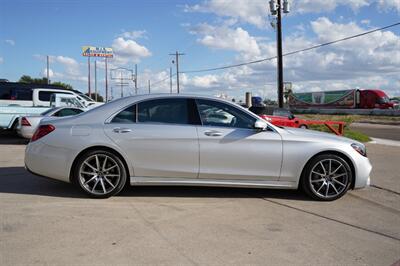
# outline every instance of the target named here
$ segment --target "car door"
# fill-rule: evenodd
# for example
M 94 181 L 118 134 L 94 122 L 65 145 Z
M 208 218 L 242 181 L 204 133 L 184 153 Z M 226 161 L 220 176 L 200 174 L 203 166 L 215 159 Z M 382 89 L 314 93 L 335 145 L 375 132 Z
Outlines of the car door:
M 163 98 L 159 99 L 147 100 L 134 105 L 129 106 L 116 115 L 109 123 L 105 125 L 105 133 L 127 154 L 134 169 L 134 175 L 142 177 L 167 177 L 190 178 L 197 178 L 199 169 L 199 150 L 198 137 L 195 123 L 192 119 L 193 115 L 190 106 L 192 106 L 186 98 Z
M 203 99 L 196 99 L 197 107 L 202 122 L 202 126 L 198 126 L 198 130 L 200 149 L 200 169 L 199 178 L 210 179 L 237 179 L 260 180 L 272 181 L 279 179 L 281 166 L 282 154 L 282 143 L 281 136 L 273 130 L 257 131 L 253 128 L 256 118 L 233 105 L 218 101 Z

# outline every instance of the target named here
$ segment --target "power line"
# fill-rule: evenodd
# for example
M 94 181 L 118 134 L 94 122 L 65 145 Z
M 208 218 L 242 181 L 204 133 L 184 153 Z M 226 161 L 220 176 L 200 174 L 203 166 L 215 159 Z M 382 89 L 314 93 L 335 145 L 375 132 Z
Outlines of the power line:
M 372 30 L 361 33 L 336 40 L 316 45 L 306 48 L 289 52 L 288 53 L 284 53 L 283 56 L 286 56 L 295 54 L 307 51 L 329 45 L 348 40 L 356 38 L 373 33 L 379 31 L 400 25 L 400 22 L 398 22 L 393 24 Z M 277 56 L 273 56 L 273 57 L 266 58 L 247 62 L 236 64 L 219 67 L 212 68 L 208 68 L 196 70 L 180 71 L 180 73 L 194 73 L 205 72 L 221 70 L 226 69 L 243 66 L 253 64 L 260 63 L 266 61 L 272 60 L 277 58 Z

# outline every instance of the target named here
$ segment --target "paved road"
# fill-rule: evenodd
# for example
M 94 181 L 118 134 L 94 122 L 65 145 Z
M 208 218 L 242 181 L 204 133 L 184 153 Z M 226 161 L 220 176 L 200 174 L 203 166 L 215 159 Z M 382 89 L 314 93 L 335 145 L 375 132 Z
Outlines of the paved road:
M 376 138 L 395 140 L 400 141 L 400 126 L 392 125 L 369 124 L 367 124 L 369 123 L 355 123 L 351 124 L 350 128 L 361 132 L 371 137 Z
M 400 148 L 368 144 L 369 153 L 374 167 L 372 181 L 375 187 L 351 192 L 337 201 L 324 203 L 311 201 L 299 192 L 250 189 L 167 187 L 139 187 L 127 189 L 119 196 L 103 200 L 88 199 L 71 185 L 33 176 L 23 169 L 23 155 L 24 145 L 0 145 L 0 216 L 1 220 L 0 243 L 0 265 L 30 264 L 65 265 L 85 264 L 92 265 L 147 264 L 194 265 L 198 264 L 229 265 L 257 264 L 284 265 L 390 265 L 400 258 L 400 182 L 396 164 L 400 155 Z

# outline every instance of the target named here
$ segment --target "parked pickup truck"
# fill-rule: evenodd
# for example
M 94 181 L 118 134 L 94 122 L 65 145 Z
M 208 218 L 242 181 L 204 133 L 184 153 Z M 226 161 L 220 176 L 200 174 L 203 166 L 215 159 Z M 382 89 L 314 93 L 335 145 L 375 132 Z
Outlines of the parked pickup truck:
M 0 106 L 0 129 L 16 130 L 18 123 L 18 118 L 22 116 L 27 116 L 38 115 L 51 108 L 64 106 L 75 107 L 82 109 L 89 109 L 94 106 L 92 105 L 88 108 L 82 104 L 82 102 L 78 99 L 76 95 L 60 93 L 54 93 L 50 96 L 50 100 L 46 106 L 39 106 L 33 97 L 33 106 L 21 106 L 17 104 L 10 104 L 6 106 Z M 42 90 L 41 88 L 37 90 Z

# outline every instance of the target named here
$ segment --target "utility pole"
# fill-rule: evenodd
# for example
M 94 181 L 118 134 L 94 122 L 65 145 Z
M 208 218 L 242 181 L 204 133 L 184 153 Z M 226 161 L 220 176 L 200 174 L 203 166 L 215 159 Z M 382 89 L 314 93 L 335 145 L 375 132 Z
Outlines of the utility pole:
M 94 71 L 95 77 L 95 100 L 97 103 L 97 60 L 95 60 L 95 73 Z
M 179 95 L 180 91 L 179 74 L 179 56 L 184 55 L 186 54 L 182 53 L 179 53 L 177 50 L 175 54 L 169 54 L 171 55 L 175 55 L 176 72 L 177 78 L 177 92 Z M 174 63 L 174 59 L 172 62 Z
M 170 92 L 172 95 L 172 67 L 170 67 Z
M 105 57 L 105 102 L 108 102 L 108 76 L 107 61 L 107 57 Z
M 90 78 L 91 80 L 90 73 L 90 56 L 88 56 L 88 90 L 89 98 L 91 98 L 91 85 Z
M 50 84 L 49 75 L 49 57 L 47 54 L 47 84 Z
M 278 100 L 278 104 L 281 109 L 283 106 L 283 92 L 284 88 L 283 75 L 283 67 L 282 44 L 282 25 L 281 20 L 282 12 L 286 13 L 290 12 L 289 4 L 288 0 L 283 0 L 283 6 L 282 4 L 282 0 L 270 0 L 269 5 L 270 3 L 270 10 L 272 15 L 276 15 L 277 39 L 277 66 Z
M 151 84 L 149 79 L 148 81 L 148 89 L 149 95 L 151 92 Z
M 136 95 L 138 91 L 137 84 L 137 64 L 135 64 L 135 93 Z

